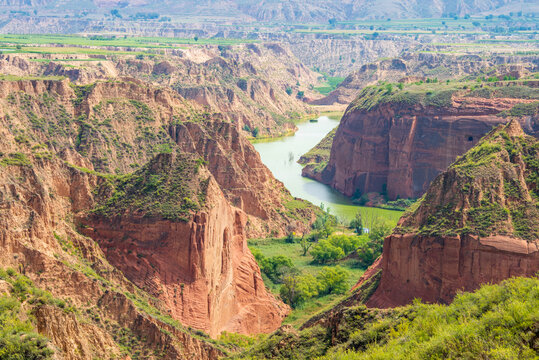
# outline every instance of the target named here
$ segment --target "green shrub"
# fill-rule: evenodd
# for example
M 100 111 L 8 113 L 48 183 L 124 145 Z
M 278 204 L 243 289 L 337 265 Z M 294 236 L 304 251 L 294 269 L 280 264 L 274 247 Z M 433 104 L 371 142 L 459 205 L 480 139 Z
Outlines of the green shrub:
M 280 289 L 280 293 L 281 299 L 292 307 L 295 308 L 305 303 L 305 301 L 319 294 L 320 284 L 318 280 L 313 275 L 307 274 L 309 275 L 297 276 L 289 275 L 284 278 L 283 284 Z
M 29 160 L 25 154 L 21 153 L 11 153 L 6 157 L 0 160 L 0 164 L 7 166 L 30 166 L 31 164 L 30 160 Z
M 238 357 L 242 359 L 302 359 L 335 360 L 411 359 L 538 359 L 539 317 L 539 278 L 510 278 L 498 285 L 485 285 L 475 292 L 458 294 L 450 305 L 424 304 L 416 300 L 410 305 L 389 310 L 368 309 L 364 306 L 348 307 L 336 307 L 328 317 L 319 322 L 323 324 L 304 329 L 298 333 L 279 330 Z
M 381 222 L 376 224 L 369 229 L 368 240 L 360 243 L 356 251 L 358 257 L 358 261 L 359 265 L 363 268 L 367 268 L 381 255 L 383 248 L 383 244 L 385 237 L 391 233 L 391 225 Z
M 348 277 L 348 272 L 343 268 L 339 266 L 333 267 L 325 267 L 317 274 L 316 278 L 319 283 L 319 294 L 341 294 L 345 293 L 348 288 L 346 281 Z
M 261 270 L 273 283 L 278 284 L 283 282 L 284 275 L 285 276 L 298 271 L 293 264 L 291 259 L 287 257 L 282 255 L 278 255 L 268 258 L 263 255 L 259 250 L 253 250 L 252 252 Z
M 360 238 L 356 236 L 350 236 L 342 234 L 340 235 L 331 235 L 326 239 L 321 240 L 312 248 L 311 253 L 313 260 L 317 263 L 323 264 L 340 259 L 357 249 L 362 242 Z
M 345 256 L 343 249 L 332 244 L 329 239 L 323 239 L 317 244 L 313 246 L 310 252 L 313 258 L 314 262 L 321 264 L 326 264 L 330 262 L 333 262 Z

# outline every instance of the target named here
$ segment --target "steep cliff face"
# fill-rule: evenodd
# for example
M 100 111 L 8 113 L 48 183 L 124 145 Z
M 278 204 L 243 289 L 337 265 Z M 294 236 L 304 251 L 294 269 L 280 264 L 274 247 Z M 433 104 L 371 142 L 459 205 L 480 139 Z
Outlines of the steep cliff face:
M 269 170 L 262 163 L 259 155 L 249 141 L 240 135 L 233 124 L 221 122 L 215 122 L 202 126 L 196 123 L 187 123 L 171 128 L 170 133 L 172 138 L 181 149 L 186 152 L 199 154 L 207 163 L 208 168 L 219 184 L 231 204 L 243 210 L 250 215 L 246 230 L 249 237 L 263 237 L 269 234 L 283 235 L 290 231 L 302 232 L 308 230 L 310 222 L 314 221 L 315 208 L 304 201 L 300 207 L 287 207 L 288 203 L 293 200 L 288 191 L 281 182 L 275 179 Z
M 206 331 L 215 336 L 224 331 L 248 334 L 274 331 L 280 324 L 288 308 L 266 291 L 256 262 L 247 247 L 244 229 L 247 218 L 243 212 L 230 206 L 211 174 L 205 169 L 198 170 L 196 161 L 182 156 L 162 155 L 128 178 L 112 185 L 113 189 L 101 202 L 94 215 L 82 220 L 84 226 L 83 233 L 95 239 L 103 249 L 108 260 L 125 274 L 128 279 L 157 298 L 162 299 L 171 316 L 180 320 L 182 324 Z M 185 178 L 189 179 L 193 189 L 178 190 Z M 98 192 L 111 191 L 107 182 Z M 170 221 L 176 217 L 183 221 Z
M 287 311 L 286 307 L 266 292 L 256 263 L 245 244 L 246 222 L 256 214 L 254 209 L 250 215 L 232 205 L 225 193 L 234 194 L 235 188 L 224 191 L 211 172 L 224 171 L 211 156 L 243 161 L 265 171 L 267 183 L 275 186 L 265 194 L 275 194 L 277 203 L 292 198 L 264 167 L 253 148 L 231 125 L 212 118 L 195 104 L 185 100 L 172 91 L 159 89 L 133 79 L 129 81 L 101 82 L 84 86 L 74 86 L 67 80 L 25 80 L 0 82 L 0 239 L 2 267 L 10 266 L 27 275 L 40 288 L 50 290 L 53 296 L 64 300 L 74 311 L 73 316 L 54 307 L 45 307 L 36 313 L 36 328 L 51 339 L 59 356 L 76 359 L 136 354 L 145 358 L 186 358 L 215 359 L 227 351 L 217 343 L 209 343 L 206 338 L 183 327 L 180 322 L 216 335 L 223 330 L 245 333 L 269 332 L 276 328 Z M 274 223 L 284 231 L 290 221 L 282 217 Z M 233 175 L 235 165 L 226 169 Z
M 138 80 L 122 78 L 115 82 L 98 82 L 86 85 L 74 86 L 68 80 L 58 81 L 17 81 L 0 83 L 0 92 L 4 97 L 5 108 L 0 109 L 0 115 L 8 117 L 15 127 L 32 128 L 33 132 L 19 135 L 23 139 L 34 140 L 51 147 L 54 152 L 67 148 L 75 150 L 89 160 L 95 170 L 106 173 L 128 173 L 144 164 L 157 154 L 177 148 L 185 152 L 197 154 L 206 161 L 207 165 L 231 204 L 245 211 L 249 217 L 247 232 L 248 237 L 262 236 L 272 233 L 283 236 L 290 225 L 299 231 L 305 230 L 313 220 L 315 208 L 306 202 L 303 208 L 287 209 L 286 204 L 293 200 L 290 194 L 262 163 L 257 152 L 238 130 L 236 125 L 223 119 L 221 114 L 208 112 L 196 103 L 187 101 L 171 90 L 156 88 Z M 48 138 L 45 134 L 54 135 L 53 139 Z
M 416 209 L 402 217 L 394 234 L 386 238 L 381 263 L 382 277 L 376 292 L 368 301 L 368 306 L 387 307 L 403 305 L 418 297 L 428 302 L 450 303 L 458 290 L 471 291 L 486 283 L 496 283 L 513 276 L 533 276 L 539 269 L 539 220 L 538 203 L 539 143 L 535 138 L 525 135 L 517 121 L 513 119 L 509 124 L 500 126 L 482 139 L 479 144 L 456 161 L 447 171 L 436 178 Z
M 125 356 L 139 349 L 139 354 L 148 358 L 176 359 L 186 353 L 204 359 L 217 359 L 223 352 L 207 342 L 188 332 L 163 313 L 164 308 L 134 286 L 119 271 L 109 264 L 101 250 L 93 240 L 74 231 L 73 214 L 85 208 L 92 203 L 92 189 L 97 180 L 94 176 L 67 166 L 64 159 L 80 166 L 89 164 L 76 153 L 66 153 L 61 157 L 24 153 L 16 153 L 20 155 L 4 155 L 0 169 L 0 198 L 2 202 L 0 244 L 2 248 L 0 259 L 3 268 L 8 266 L 17 269 L 33 280 L 38 288 L 49 290 L 53 296 L 63 300 L 63 307 L 39 305 L 43 300 L 33 303 L 36 329 L 51 340 L 58 358 L 73 359 L 103 358 Z M 121 308 L 116 305 L 120 298 L 123 303 Z M 1 149 L 7 150 L 5 141 Z M 4 138 L 9 140 L 9 133 Z
M 418 197 L 422 195 L 432 180 L 459 156 L 468 150 L 495 125 L 508 121 L 501 113 L 508 112 L 517 116 L 528 133 L 537 134 L 537 112 L 534 97 L 538 95 L 536 88 L 511 84 L 499 87 L 471 90 L 464 89 L 465 85 L 460 88 L 447 89 L 445 84 L 427 90 L 421 85 L 410 85 L 395 91 L 386 87 L 368 87 L 347 110 L 335 135 L 328 164 L 321 170 L 311 165 L 304 169 L 304 174 L 330 185 L 347 196 L 357 197 L 370 192 L 386 193 L 389 199 Z M 533 95 L 520 96 L 526 92 Z

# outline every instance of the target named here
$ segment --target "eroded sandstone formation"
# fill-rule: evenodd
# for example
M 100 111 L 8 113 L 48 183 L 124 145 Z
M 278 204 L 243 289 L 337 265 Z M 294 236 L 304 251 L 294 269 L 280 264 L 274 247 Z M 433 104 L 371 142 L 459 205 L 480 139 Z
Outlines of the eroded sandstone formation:
M 253 173 L 258 170 L 267 178 L 250 178 L 246 174 L 241 186 L 249 187 L 249 181 L 258 181 L 260 187 L 273 184 L 265 193 L 281 206 L 291 197 L 263 166 L 249 143 L 217 114 L 206 113 L 196 104 L 185 100 L 173 91 L 157 88 L 133 79 L 114 82 L 100 82 L 86 86 L 75 86 L 67 80 L 25 80 L 0 82 L 0 247 L 0 262 L 2 269 L 9 266 L 33 280 L 37 288 L 49 290 L 54 298 L 62 299 L 71 312 L 61 310 L 55 303 L 35 304 L 36 329 L 51 339 L 58 356 L 73 359 L 121 357 L 127 340 L 131 351 L 147 358 L 172 359 L 185 358 L 216 359 L 227 351 L 204 336 L 188 329 L 188 325 L 216 336 L 223 330 L 248 334 L 273 331 L 289 309 L 265 290 L 257 264 L 246 245 L 246 223 L 250 217 L 261 216 L 256 210 L 232 201 L 232 196 L 249 196 L 247 191 L 239 190 L 216 172 L 226 170 L 231 175 L 243 163 L 251 164 Z M 290 224 L 286 217 L 274 218 L 267 216 L 281 232 Z M 263 209 L 271 206 L 268 202 L 256 205 Z
M 247 247 L 244 228 L 247 218 L 244 212 L 230 205 L 216 182 L 208 171 L 200 171 L 191 181 L 198 181 L 197 177 L 208 180 L 204 191 L 204 204 L 201 209 L 182 221 L 172 221 L 155 216 L 130 211 L 111 217 L 98 215 L 82 218 L 83 233 L 97 241 L 111 264 L 120 270 L 132 282 L 162 301 L 172 317 L 179 320 L 182 324 L 206 331 L 213 337 L 224 331 L 246 334 L 271 332 L 277 328 L 288 311 L 288 307 L 269 294 L 264 285 L 257 263 Z M 173 156 L 163 154 L 157 161 L 162 162 L 157 166 L 168 168 L 176 166 Z M 152 164 L 151 177 L 160 176 L 160 171 Z
M 443 104 L 434 103 L 429 105 L 418 101 L 407 102 L 391 101 L 378 103 L 372 107 L 362 106 L 352 103 L 343 117 L 335 135 L 328 164 L 322 171 L 308 165 L 303 171 L 303 175 L 313 178 L 329 185 L 348 196 L 358 197 L 369 192 L 385 193 L 392 200 L 398 198 L 417 198 L 423 194 L 432 180 L 457 158 L 471 148 L 494 126 L 507 122 L 506 118 L 499 115 L 504 111 L 508 111 L 520 103 L 533 103 L 533 100 L 506 97 L 488 98 L 447 93 Z M 531 134 L 538 134 L 537 114 L 520 116 L 524 129 Z M 372 95 L 368 87 L 357 101 L 368 102 Z
M 513 120 L 508 124 L 490 133 L 475 147 L 458 160 L 445 172 L 437 177 L 415 210 L 403 216 L 393 234 L 385 240 L 381 262 L 382 276 L 379 286 L 367 304 L 374 307 L 390 307 L 408 304 L 416 297 L 428 302 L 449 303 L 458 291 L 471 291 L 486 283 L 497 283 L 512 276 L 534 276 L 539 269 L 539 240 L 538 185 L 537 180 L 539 153 L 538 141 L 532 137 L 525 135 L 517 121 Z
M 506 75 L 517 79 L 531 72 L 537 71 L 539 67 L 539 62 L 537 58 L 529 55 L 517 55 L 511 56 L 495 55 L 489 56 L 436 53 L 423 53 L 414 51 L 401 54 L 398 58 L 386 59 L 363 65 L 360 69 L 349 74 L 338 87 L 324 98 L 314 100 L 312 103 L 317 105 L 348 104 L 354 100 L 365 86 L 373 85 L 381 81 L 406 83 L 420 81 L 424 81 L 428 78 L 440 80 L 455 79 L 470 75 L 477 75 L 487 77 L 497 77 L 502 80 Z
M 46 54 L 42 56 L 42 62 L 29 61 L 30 56 L 34 58 L 42 55 L 0 55 L 0 69 L 2 73 L 19 76 L 62 76 L 79 85 L 91 84 L 99 80 L 108 80 L 128 77 L 175 90 L 183 98 L 203 108 L 206 113 L 220 113 L 222 118 L 234 124 L 237 130 L 247 136 L 253 136 L 254 128 L 260 136 L 274 136 L 291 133 L 296 130 L 293 120 L 314 112 L 312 108 L 294 94 L 301 90 L 310 98 L 317 98 L 317 93 L 311 89 L 318 84 L 319 75 L 298 61 L 288 48 L 276 43 L 265 44 L 240 44 L 232 46 L 197 46 L 180 50 L 174 50 L 166 56 L 156 56 L 138 60 L 134 55 L 114 56 L 101 56 L 99 62 L 93 58 L 85 55 Z M 287 89 L 294 92 L 290 96 Z

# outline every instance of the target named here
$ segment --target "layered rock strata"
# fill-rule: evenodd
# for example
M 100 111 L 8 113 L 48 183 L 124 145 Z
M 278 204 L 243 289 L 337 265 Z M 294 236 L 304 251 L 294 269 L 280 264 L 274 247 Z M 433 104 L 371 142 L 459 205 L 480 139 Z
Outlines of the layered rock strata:
M 387 90 L 374 87 L 365 89 L 361 96 L 348 108 L 335 134 L 328 163 L 321 169 L 315 164 L 304 167 L 303 175 L 313 178 L 329 185 L 346 195 L 359 198 L 363 194 L 374 192 L 386 194 L 391 201 L 397 198 L 417 198 L 425 192 L 431 181 L 457 158 L 471 148 L 494 126 L 508 122 L 507 118 L 500 115 L 516 107 L 530 107 L 529 112 L 521 114 L 515 112 L 527 133 L 537 135 L 539 130 L 534 100 L 524 98 L 506 97 L 479 97 L 473 93 L 460 94 L 454 91 L 442 92 L 436 95 L 415 94 L 411 91 L 404 90 L 394 94 L 395 100 L 382 100 L 378 102 L 377 96 Z M 424 96 L 427 101 L 419 100 Z M 375 102 L 371 107 L 370 101 Z M 530 87 L 530 91 L 537 91 Z
M 393 234 L 385 240 L 381 263 L 382 277 L 378 288 L 367 304 L 376 307 L 392 307 L 410 303 L 415 297 L 427 302 L 449 303 L 458 291 L 471 291 L 486 283 L 497 283 L 512 276 L 534 276 L 539 269 L 539 219 L 538 204 L 539 142 L 532 137 L 525 135 L 517 121 L 513 120 L 490 133 L 446 171 L 435 179 L 416 209 L 403 216 Z

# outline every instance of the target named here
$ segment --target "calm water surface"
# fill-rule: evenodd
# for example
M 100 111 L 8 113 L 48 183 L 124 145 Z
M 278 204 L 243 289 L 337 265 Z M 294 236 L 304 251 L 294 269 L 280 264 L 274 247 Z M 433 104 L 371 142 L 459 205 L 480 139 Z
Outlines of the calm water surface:
M 396 222 L 402 213 L 397 211 L 393 211 L 363 207 L 355 205 L 346 197 L 328 186 L 301 176 L 302 166 L 297 163 L 300 157 L 317 144 L 328 133 L 338 125 L 339 121 L 322 115 L 317 122 L 306 122 L 298 125 L 298 131 L 292 136 L 253 143 L 255 148 L 260 154 L 262 161 L 272 172 L 275 177 L 284 183 L 293 196 L 307 200 L 317 205 L 323 204 L 331 208 L 331 213 L 340 217 L 347 219 L 353 218 L 358 210 L 367 215 L 380 215 Z

